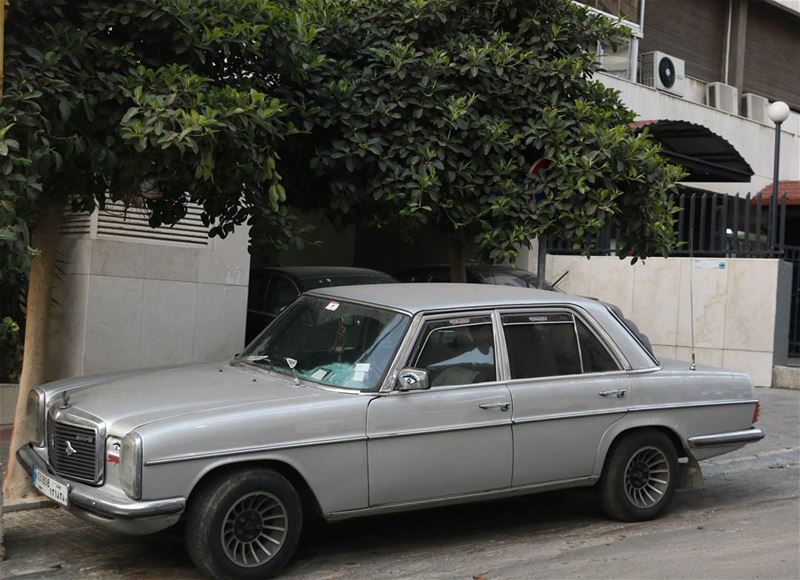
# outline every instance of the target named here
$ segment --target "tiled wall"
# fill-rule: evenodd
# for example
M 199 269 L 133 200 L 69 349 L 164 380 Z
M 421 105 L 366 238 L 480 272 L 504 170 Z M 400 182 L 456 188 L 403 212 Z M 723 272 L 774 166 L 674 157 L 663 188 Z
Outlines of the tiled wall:
M 569 270 L 559 287 L 569 293 L 594 297 L 616 304 L 648 335 L 658 356 L 690 361 L 691 343 L 691 323 L 694 319 L 694 337 L 698 364 L 720 366 L 749 373 L 756 385 L 767 386 L 771 384 L 774 359 L 782 356 L 781 349 L 785 350 L 787 338 L 779 336 L 776 344 L 776 318 L 782 298 L 788 297 L 790 290 L 785 270 L 788 266 L 779 260 L 757 259 L 722 259 L 652 258 L 632 266 L 629 261 L 611 257 L 548 256 L 548 279 L 554 280 Z M 693 318 L 690 307 L 690 280 L 694 297 Z
M 50 352 L 50 374 L 52 379 L 141 367 L 227 359 L 243 347 L 249 269 L 248 231 L 242 230 L 224 240 L 214 239 L 205 247 L 183 247 L 92 238 L 88 236 L 64 236 L 59 261 L 60 274 L 53 305 Z

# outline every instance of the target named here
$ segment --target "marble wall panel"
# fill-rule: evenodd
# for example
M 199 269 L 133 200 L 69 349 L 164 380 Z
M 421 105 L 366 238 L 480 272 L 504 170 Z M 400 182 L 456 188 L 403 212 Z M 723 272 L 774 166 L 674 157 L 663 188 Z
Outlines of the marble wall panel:
M 772 352 L 766 352 L 742 351 L 729 349 L 723 350 L 723 361 L 722 366 L 727 369 L 743 372 L 749 374 L 754 385 L 763 387 L 772 385 Z
M 133 278 L 140 278 L 144 276 L 147 250 L 151 246 L 144 244 L 102 239 L 91 240 L 91 274 L 106 276 L 119 276 Z
M 680 288 L 677 345 L 688 347 L 692 345 L 692 320 L 694 328 L 694 342 L 696 347 L 719 349 L 723 348 L 727 315 L 726 301 L 728 286 L 729 261 L 722 259 L 685 259 L 680 261 Z M 690 286 L 693 290 L 693 302 L 690 298 Z
M 197 292 L 197 306 L 194 330 L 194 346 L 192 360 L 196 362 L 206 362 L 226 360 L 243 348 L 246 317 L 247 287 L 210 284 L 199 284 Z
M 778 260 L 747 259 L 749 260 L 730 260 L 730 269 L 728 275 L 728 290 L 726 294 L 726 315 L 724 349 L 770 352 L 773 350 L 776 299 L 778 278 Z
M 187 363 L 193 360 L 197 283 L 157 280 L 145 280 L 143 284 L 143 303 L 141 329 L 139 366 L 144 367 Z
M 680 278 L 679 274 L 680 262 L 674 259 L 652 258 L 643 263 L 639 262 L 635 265 L 632 318 L 654 344 L 676 345 Z
M 90 374 L 137 368 L 140 366 L 140 345 L 142 314 L 143 280 L 139 278 L 94 275 L 89 277 L 88 305 L 86 319 L 85 348 L 83 374 Z

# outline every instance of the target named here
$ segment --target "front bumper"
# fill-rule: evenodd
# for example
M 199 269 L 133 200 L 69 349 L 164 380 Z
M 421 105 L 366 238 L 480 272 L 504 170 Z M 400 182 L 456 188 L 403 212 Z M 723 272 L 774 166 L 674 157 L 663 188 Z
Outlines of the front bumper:
M 87 511 L 102 518 L 111 519 L 128 519 L 149 518 L 167 516 L 178 516 L 184 511 L 186 503 L 185 498 L 172 498 L 156 500 L 139 501 L 113 496 L 99 488 L 66 480 L 53 473 L 50 467 L 35 450 L 32 444 L 28 443 L 20 448 L 17 452 L 17 460 L 30 476 L 34 469 L 68 484 L 69 509 L 78 509 Z

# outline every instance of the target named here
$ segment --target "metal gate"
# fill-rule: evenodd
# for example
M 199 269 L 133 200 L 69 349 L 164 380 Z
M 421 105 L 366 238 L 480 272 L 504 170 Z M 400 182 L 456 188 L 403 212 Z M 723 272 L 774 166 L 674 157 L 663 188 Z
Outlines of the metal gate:
M 800 357 L 800 247 L 790 246 L 784 246 L 784 260 L 792 264 L 793 268 L 792 279 L 791 311 L 790 318 L 789 341 L 789 357 Z
M 800 357 L 800 246 L 785 245 L 787 226 L 787 194 L 781 194 L 775 207 L 770 206 L 769 197 L 761 194 L 740 196 L 685 189 L 676 196 L 676 205 L 682 210 L 678 215 L 674 225 L 681 244 L 670 254 L 676 256 L 751 258 L 777 258 L 785 260 L 793 265 L 789 345 L 789 357 Z M 596 236 L 584 239 L 580 249 L 576 249 L 573 241 L 567 241 L 552 237 L 548 240 L 548 252 L 552 254 L 572 254 L 613 255 L 620 249 L 617 240 L 621 237 L 619 228 L 606 227 Z M 789 216 L 790 227 L 797 223 L 798 216 Z

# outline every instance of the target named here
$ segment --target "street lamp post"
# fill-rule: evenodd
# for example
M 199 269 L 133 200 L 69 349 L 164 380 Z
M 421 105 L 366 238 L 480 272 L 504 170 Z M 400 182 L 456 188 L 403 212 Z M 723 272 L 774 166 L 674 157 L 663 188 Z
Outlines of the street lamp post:
M 777 222 L 779 174 L 780 144 L 781 124 L 788 118 L 789 112 L 789 107 L 785 102 L 777 101 L 771 104 L 768 109 L 768 116 L 775 124 L 774 166 L 773 179 L 773 186 L 769 206 L 770 210 L 769 243 L 770 252 L 774 251 L 777 240 Z

